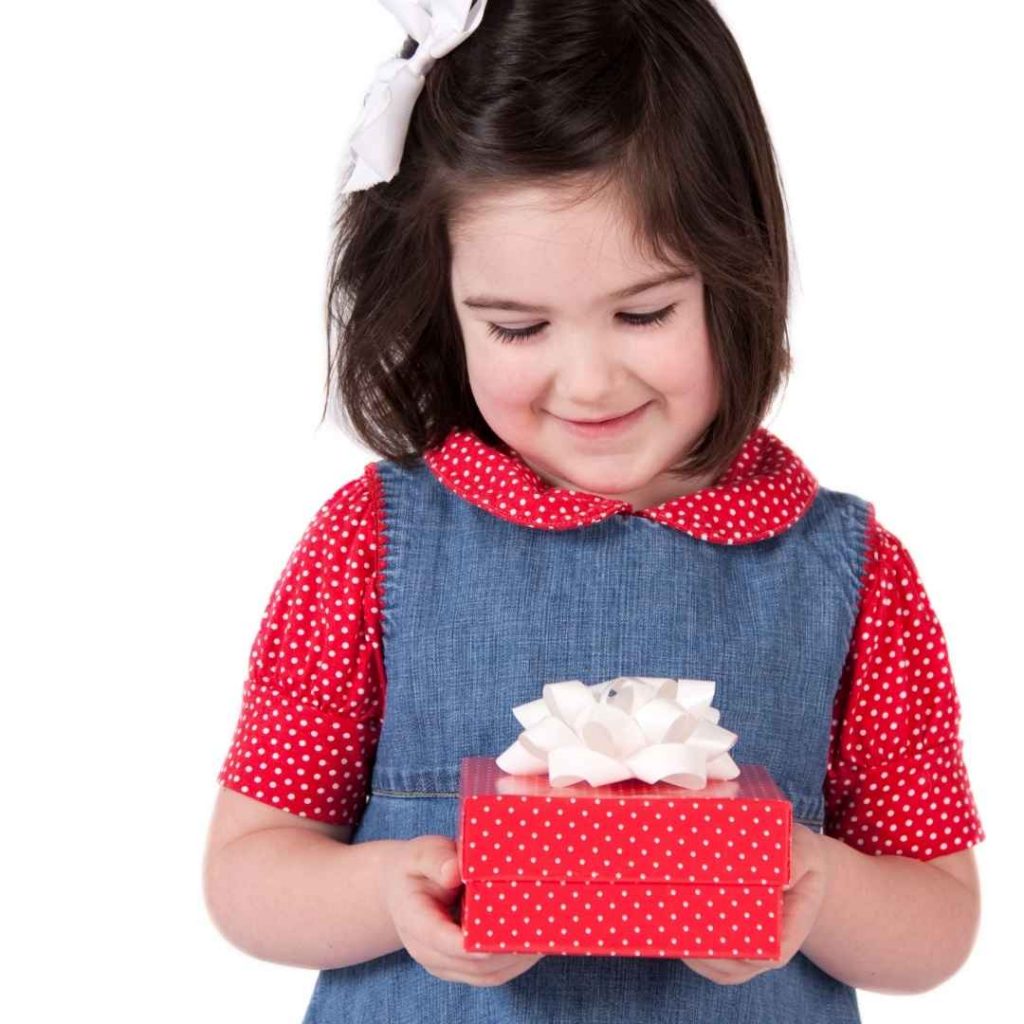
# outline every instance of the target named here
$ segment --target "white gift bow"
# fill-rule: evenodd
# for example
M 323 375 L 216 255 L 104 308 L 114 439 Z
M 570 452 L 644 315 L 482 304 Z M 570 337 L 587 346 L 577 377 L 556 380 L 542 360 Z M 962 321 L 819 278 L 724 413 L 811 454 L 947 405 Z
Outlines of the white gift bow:
M 416 39 L 420 46 L 409 59 L 394 57 L 378 66 L 374 81 L 364 96 L 363 107 L 354 129 L 350 134 L 341 192 L 346 193 L 367 189 L 378 183 L 390 181 L 398 171 L 414 105 L 424 85 L 424 77 L 436 60 L 451 51 L 476 30 L 482 18 L 488 0 L 380 0 L 381 4 L 400 20 L 408 35 Z
M 716 683 L 706 680 L 622 676 L 589 686 L 576 679 L 545 684 L 542 698 L 512 708 L 524 731 L 497 759 L 497 766 L 513 775 L 549 774 L 550 785 L 561 788 L 585 780 L 593 787 L 632 778 L 651 783 L 663 781 L 689 789 L 703 789 L 708 779 L 727 780 L 739 776 L 740 770 L 728 753 L 739 736 L 717 725 L 721 713 L 711 706 Z

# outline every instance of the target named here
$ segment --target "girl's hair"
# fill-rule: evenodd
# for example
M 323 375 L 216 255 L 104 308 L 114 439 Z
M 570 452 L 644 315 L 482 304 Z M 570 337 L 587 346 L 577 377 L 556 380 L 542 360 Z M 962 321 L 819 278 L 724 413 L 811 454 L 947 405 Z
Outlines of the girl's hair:
M 334 380 L 348 429 L 379 455 L 409 465 L 456 427 L 471 430 L 491 446 L 504 446 L 483 419 L 469 389 L 461 332 L 451 294 L 449 230 L 474 196 L 536 184 L 557 187 L 570 205 L 607 187 L 624 212 L 639 251 L 671 265 L 697 265 L 704 279 L 705 312 L 721 397 L 717 417 L 674 471 L 686 474 L 720 473 L 762 420 L 792 366 L 787 334 L 789 262 L 783 191 L 765 121 L 738 45 L 711 2 L 700 0 L 491 0 L 475 33 L 431 67 L 412 115 L 399 172 L 391 181 L 342 197 L 335 225 L 327 293 L 328 397 Z M 400 56 L 409 58 L 418 44 L 407 37 Z

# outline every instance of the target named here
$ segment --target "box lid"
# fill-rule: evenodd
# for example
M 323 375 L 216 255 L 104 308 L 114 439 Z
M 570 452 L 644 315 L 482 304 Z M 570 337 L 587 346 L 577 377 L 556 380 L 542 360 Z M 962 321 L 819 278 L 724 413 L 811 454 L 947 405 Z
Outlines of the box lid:
M 463 879 L 569 880 L 781 885 L 789 881 L 792 807 L 763 765 L 741 764 L 737 779 L 711 782 L 698 791 L 666 783 L 651 784 L 632 779 L 594 788 L 585 782 L 566 787 L 551 787 L 546 775 L 522 776 L 506 774 L 490 757 L 463 757 L 460 770 L 459 856 Z

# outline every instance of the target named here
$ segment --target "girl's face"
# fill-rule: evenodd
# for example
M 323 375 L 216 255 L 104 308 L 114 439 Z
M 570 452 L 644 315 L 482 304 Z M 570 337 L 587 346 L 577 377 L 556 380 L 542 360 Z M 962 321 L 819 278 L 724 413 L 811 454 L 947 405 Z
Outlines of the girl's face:
M 555 209 L 557 194 L 539 186 L 496 195 L 461 212 L 452 234 L 452 295 L 463 334 L 471 392 L 485 421 L 546 483 L 625 501 L 640 510 L 711 485 L 713 477 L 682 479 L 665 476 L 665 469 L 679 463 L 716 415 L 718 395 L 704 314 L 703 283 L 699 272 L 647 262 L 633 247 L 623 215 L 603 194 L 567 209 Z M 578 433 L 565 420 L 601 420 L 636 411 L 636 415 L 615 430 L 597 435 Z

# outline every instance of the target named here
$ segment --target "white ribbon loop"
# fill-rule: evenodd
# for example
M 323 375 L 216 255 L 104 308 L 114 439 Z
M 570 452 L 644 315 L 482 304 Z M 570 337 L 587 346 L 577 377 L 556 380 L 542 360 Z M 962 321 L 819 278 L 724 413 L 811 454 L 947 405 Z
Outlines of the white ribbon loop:
M 513 707 L 513 713 L 524 728 L 518 739 L 497 758 L 497 766 L 512 775 L 548 774 L 551 786 L 569 786 L 584 780 L 594 787 L 635 777 L 650 784 L 663 781 L 689 789 L 702 789 L 709 779 L 728 780 L 739 776 L 740 770 L 728 753 L 739 736 L 717 725 L 720 712 L 711 706 L 715 687 L 714 681 L 623 676 L 588 686 L 577 679 L 545 684 L 542 698 Z
M 411 58 L 390 58 L 379 65 L 373 81 L 365 94 L 361 112 L 349 136 L 341 191 L 349 194 L 393 179 L 399 168 L 413 109 L 424 85 L 425 75 L 437 60 L 451 51 L 476 30 L 482 18 L 488 0 L 381 0 L 383 6 L 399 20 L 405 31 L 420 44 Z

